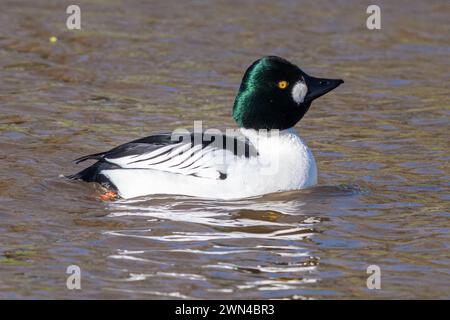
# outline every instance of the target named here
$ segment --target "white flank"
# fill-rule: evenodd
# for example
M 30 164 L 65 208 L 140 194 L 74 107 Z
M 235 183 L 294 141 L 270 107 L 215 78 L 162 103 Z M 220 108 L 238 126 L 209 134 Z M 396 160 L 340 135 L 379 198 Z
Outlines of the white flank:
M 207 147 L 199 152 L 186 152 L 193 157 L 186 161 L 186 153 L 164 162 L 158 161 L 166 158 L 170 155 L 166 153 L 146 161 L 150 154 L 109 160 L 125 168 L 101 171 L 118 189 L 119 195 L 124 198 L 130 198 L 152 194 L 174 194 L 194 196 L 206 198 L 229 199 L 236 199 L 262 195 L 279 191 L 295 190 L 309 187 L 317 183 L 317 170 L 315 160 L 311 151 L 304 143 L 294 129 L 283 130 L 276 134 L 267 134 L 248 129 L 241 129 L 242 134 L 247 137 L 259 153 L 256 157 L 235 156 L 232 152 L 212 147 Z M 156 150 L 152 155 L 160 155 L 160 151 Z M 226 175 L 226 178 L 220 179 L 220 174 Z M 183 146 L 175 145 L 174 150 Z M 175 165 L 181 161 L 183 165 Z M 186 164 L 192 164 L 186 169 Z M 137 160 L 144 161 L 130 163 Z

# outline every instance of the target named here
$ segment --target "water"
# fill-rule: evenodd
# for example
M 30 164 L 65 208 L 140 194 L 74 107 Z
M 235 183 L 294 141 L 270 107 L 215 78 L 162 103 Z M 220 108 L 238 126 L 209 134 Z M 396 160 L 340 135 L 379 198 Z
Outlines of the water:
M 382 2 L 382 31 L 370 31 L 365 28 L 366 5 L 356 1 L 314 1 L 300 4 L 294 1 L 220 2 L 205 7 L 200 1 L 133 3 L 101 1 L 79 1 L 82 12 L 82 31 L 65 30 L 65 6 L 58 1 L 2 1 L 0 13 L 0 177 L 0 298 L 223 298 L 227 299 L 258 298 L 318 299 L 339 298 L 450 298 L 449 201 L 450 180 L 448 71 L 450 47 L 448 16 L 450 12 L 448 1 Z M 203 120 L 204 127 L 234 127 L 230 114 L 234 96 L 245 68 L 256 58 L 273 53 L 291 60 L 313 75 L 346 79 L 346 84 L 315 102 L 297 128 L 315 154 L 319 170 L 319 185 L 311 189 L 236 201 L 216 201 L 163 195 L 116 202 L 98 201 L 100 190 L 96 186 L 65 180 L 58 175 L 74 173 L 81 168 L 70 161 L 79 156 L 100 151 L 142 136 L 181 127 L 191 128 L 194 120 Z M 82 290 L 66 290 L 66 268 L 74 263 L 82 269 Z M 368 265 L 379 265 L 382 275 L 382 290 L 367 290 Z M 51 35 L 59 39 L 54 45 L 49 42 Z

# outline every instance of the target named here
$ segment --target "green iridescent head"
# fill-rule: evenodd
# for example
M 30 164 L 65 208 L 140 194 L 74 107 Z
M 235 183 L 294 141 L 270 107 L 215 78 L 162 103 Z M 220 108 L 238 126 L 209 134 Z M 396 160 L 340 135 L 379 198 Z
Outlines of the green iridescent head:
M 233 108 L 233 117 L 240 127 L 251 129 L 277 129 L 282 130 L 293 127 L 307 112 L 313 100 L 329 92 L 344 82 L 340 79 L 326 79 L 311 77 L 295 65 L 284 59 L 274 56 L 268 56 L 255 61 L 247 70 L 242 80 Z

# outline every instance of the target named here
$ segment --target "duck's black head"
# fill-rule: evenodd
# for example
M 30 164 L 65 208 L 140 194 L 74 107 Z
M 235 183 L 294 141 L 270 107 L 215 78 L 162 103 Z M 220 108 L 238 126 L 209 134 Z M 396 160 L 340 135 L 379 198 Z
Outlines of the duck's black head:
M 311 77 L 295 65 L 282 58 L 274 56 L 268 56 L 255 61 L 247 70 L 244 76 L 233 107 L 233 117 L 240 127 L 252 129 L 277 129 L 282 130 L 293 127 L 307 112 L 313 100 L 329 92 L 344 82 L 340 79 L 327 79 Z

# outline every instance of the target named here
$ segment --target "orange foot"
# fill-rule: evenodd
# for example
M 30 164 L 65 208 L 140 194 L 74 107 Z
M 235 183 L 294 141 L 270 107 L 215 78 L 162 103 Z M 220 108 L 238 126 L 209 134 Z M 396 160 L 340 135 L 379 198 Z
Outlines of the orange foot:
M 99 196 L 99 199 L 103 201 L 110 201 L 114 200 L 118 197 L 117 193 L 116 193 L 112 191 L 108 191 L 103 194 Z

